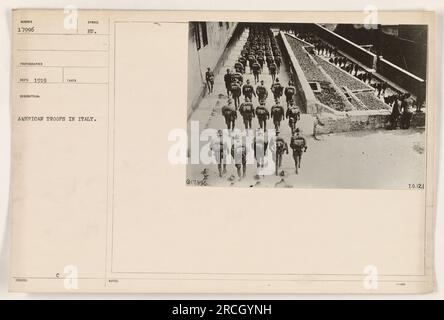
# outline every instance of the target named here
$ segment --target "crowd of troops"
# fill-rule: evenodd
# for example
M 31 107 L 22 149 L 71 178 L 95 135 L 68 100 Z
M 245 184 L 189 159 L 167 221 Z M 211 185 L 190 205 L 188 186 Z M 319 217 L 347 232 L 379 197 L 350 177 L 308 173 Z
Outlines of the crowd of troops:
M 255 132 L 252 147 L 258 169 L 264 167 L 267 152 L 270 151 L 275 165 L 275 174 L 277 175 L 281 166 L 283 154 L 288 153 L 288 145 L 280 135 L 281 122 L 286 118 L 291 129 L 291 137 L 290 146 L 293 151 L 293 156 L 297 174 L 300 167 L 302 153 L 307 150 L 306 140 L 295 125 L 300 118 L 300 110 L 294 101 L 296 89 L 291 80 L 285 88 L 278 78 L 282 62 L 281 53 L 273 33 L 269 28 L 259 27 L 250 27 L 248 38 L 240 53 L 233 67 L 234 71 L 227 69 L 224 79 L 228 100 L 221 110 L 228 130 L 234 132 L 235 124 L 239 113 L 242 118 L 246 133 L 252 132 L 252 124 L 253 118 L 257 119 L 259 127 Z M 230 153 L 237 169 L 239 179 L 246 176 L 247 154 L 244 136 L 235 133 L 232 138 L 231 151 L 226 145 L 220 130 L 217 138 L 211 146 L 217 160 L 220 177 L 226 173 L 226 158 Z M 267 125 L 268 119 L 272 119 L 275 130 L 275 134 L 269 141 L 268 136 Z M 273 83 L 268 89 L 264 84 L 264 80 L 260 80 L 260 76 L 264 74 L 266 69 Z M 209 68 L 206 74 L 206 80 L 211 82 L 208 87 L 211 93 L 213 89 L 214 75 Z M 266 107 L 266 102 L 269 97 L 269 89 L 272 94 L 274 103 L 270 110 Z M 254 86 L 248 78 L 244 84 L 244 77 L 247 71 L 254 76 Z M 286 109 L 282 106 L 280 100 L 285 95 Z M 253 103 L 253 98 L 257 99 L 256 108 Z
M 265 165 L 270 165 L 267 161 L 267 154 L 271 153 L 274 166 L 274 171 L 275 175 L 283 174 L 281 170 L 283 154 L 289 154 L 289 145 L 292 150 L 295 167 L 295 173 L 298 174 L 301 164 L 302 153 L 307 151 L 307 146 L 306 139 L 300 133 L 299 128 L 296 128 L 290 140 L 290 146 L 280 135 L 280 131 L 276 130 L 274 136 L 268 137 L 268 131 L 257 128 L 251 144 L 251 148 L 247 148 L 247 141 L 246 136 L 239 133 L 232 135 L 224 135 L 223 130 L 218 130 L 216 138 L 211 141 L 211 150 L 214 155 L 218 166 L 219 176 L 222 177 L 227 171 L 228 158 L 231 157 L 236 168 L 239 180 L 246 177 L 248 153 L 250 149 L 253 153 L 258 171 L 256 176 L 260 176 L 260 172 L 264 172 Z

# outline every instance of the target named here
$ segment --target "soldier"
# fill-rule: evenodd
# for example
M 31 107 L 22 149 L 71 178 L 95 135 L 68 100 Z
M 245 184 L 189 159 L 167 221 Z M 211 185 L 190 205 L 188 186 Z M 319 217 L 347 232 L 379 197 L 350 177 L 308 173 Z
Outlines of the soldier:
M 223 177 L 221 176 L 226 173 L 226 159 L 228 155 L 228 147 L 226 142 L 224 141 L 223 137 L 223 133 L 222 129 L 217 131 L 217 136 L 212 142 L 210 148 L 214 155 L 216 160 L 216 162 L 218 165 L 219 177 Z
M 271 76 L 273 84 L 276 78 L 277 68 L 277 67 L 276 63 L 273 61 L 269 64 L 268 69 L 269 67 L 269 73 Z
M 222 110 L 222 115 L 224 116 L 228 131 L 234 129 L 235 121 L 237 118 L 237 113 L 235 109 L 232 104 L 232 99 L 228 99 L 228 105 L 223 106 L 221 112 Z
M 295 105 L 293 101 L 290 101 L 290 105 L 286 113 L 286 118 L 289 119 L 289 125 L 291 129 L 292 134 L 293 134 L 296 128 L 296 124 L 297 122 L 300 118 L 300 111 L 299 107 Z
M 245 98 L 245 102 L 240 105 L 239 111 L 241 115 L 243 118 L 244 125 L 246 130 L 251 129 L 252 118 L 255 117 L 255 113 L 253 105 L 250 98 L 246 97 Z
M 261 68 L 261 72 L 263 69 L 264 61 L 265 61 L 263 53 L 262 55 L 258 55 L 257 57 L 257 61 L 259 64 Z
M 299 128 L 296 128 L 294 133 L 291 138 L 291 141 L 290 146 L 293 150 L 293 156 L 295 163 L 295 173 L 298 174 L 298 169 L 300 169 L 302 153 L 307 151 L 307 146 L 305 138 L 303 137 L 299 134 L 300 132 Z
M 259 80 L 259 75 L 261 72 L 261 67 L 259 63 L 255 61 L 251 66 L 251 69 L 254 76 L 255 83 L 256 85 Z
M 240 81 L 236 80 L 234 80 L 231 85 L 231 91 L 232 97 L 234 101 L 236 111 L 237 110 L 238 110 L 240 103 L 241 90 L 241 86 Z
M 289 103 L 294 100 L 294 96 L 296 92 L 296 88 L 293 85 L 291 81 L 289 81 L 288 86 L 285 88 L 284 93 L 286 98 L 287 108 L 289 107 Z
M 277 177 L 280 168 L 282 164 L 282 156 L 284 152 L 289 153 L 287 144 L 283 138 L 279 136 L 280 131 L 276 129 L 276 135 L 273 140 L 272 139 L 270 150 L 272 151 L 273 159 L 274 163 L 275 161 L 275 174 Z
M 245 85 L 243 85 L 242 90 L 242 94 L 244 95 L 245 99 L 248 98 L 249 98 L 250 102 L 252 99 L 253 94 L 256 98 L 256 92 L 255 94 L 254 87 L 250 84 L 250 80 L 248 78 Z
M 273 122 L 276 130 L 279 130 L 280 126 L 280 123 L 284 117 L 285 113 L 284 109 L 280 104 L 279 99 L 277 99 L 275 100 L 275 104 L 276 105 L 272 106 L 270 114 L 273 119 Z
M 227 92 L 227 95 L 229 98 L 230 94 L 232 79 L 232 75 L 229 68 L 227 71 L 225 75 L 224 76 L 224 80 Z
M 210 67 L 208 67 L 205 76 L 207 85 L 209 93 L 212 93 L 214 85 L 214 75 L 213 71 L 211 71 Z
M 258 119 L 259 125 L 261 129 L 266 130 L 266 122 L 270 117 L 270 116 L 269 112 L 265 106 L 265 102 L 263 101 L 261 101 L 259 106 L 257 107 L 256 108 L 255 113 Z
M 274 59 L 277 67 L 277 73 L 279 74 L 282 61 L 282 59 L 280 55 L 276 55 Z
M 259 102 L 264 101 L 267 99 L 268 95 L 268 91 L 264 85 L 264 81 L 262 80 L 261 79 L 260 86 L 259 84 L 256 88 L 256 94 L 258 98 Z
M 241 136 L 238 135 L 234 137 L 231 149 L 231 154 L 234 160 L 235 166 L 237 170 L 239 181 L 244 177 L 246 176 L 247 151 L 246 148 L 245 144 Z M 242 175 L 241 172 L 241 168 L 242 170 Z
M 283 87 L 280 83 L 278 78 L 277 77 L 275 83 L 272 84 L 271 89 L 272 92 L 275 100 L 278 99 L 282 96 L 284 88 Z
M 254 152 L 254 156 L 256 160 L 257 166 L 257 168 L 263 168 L 265 163 L 264 158 L 265 160 L 265 155 L 267 151 L 268 144 L 268 140 L 267 133 L 260 129 L 257 129 L 253 141 L 253 145 L 252 145 Z

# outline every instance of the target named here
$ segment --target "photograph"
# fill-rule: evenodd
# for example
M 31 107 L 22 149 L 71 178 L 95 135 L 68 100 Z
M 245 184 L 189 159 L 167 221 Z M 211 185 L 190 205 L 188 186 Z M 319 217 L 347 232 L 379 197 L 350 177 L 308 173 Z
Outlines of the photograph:
M 188 139 L 186 184 L 190 186 L 247 187 L 395 189 L 424 189 L 426 166 L 425 140 L 426 132 L 427 25 L 289 23 L 189 22 L 188 55 L 187 135 Z

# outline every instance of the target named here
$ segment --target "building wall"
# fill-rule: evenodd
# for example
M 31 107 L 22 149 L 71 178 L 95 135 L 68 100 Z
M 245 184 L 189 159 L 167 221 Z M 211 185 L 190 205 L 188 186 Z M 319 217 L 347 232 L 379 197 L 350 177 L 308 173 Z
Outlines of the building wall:
M 238 23 L 230 22 L 189 22 L 188 49 L 188 96 L 187 100 L 188 110 L 188 115 L 195 108 L 205 93 L 205 74 L 207 67 L 216 70 L 215 74 L 223 63 L 220 61 L 224 59 L 224 52 L 235 29 Z

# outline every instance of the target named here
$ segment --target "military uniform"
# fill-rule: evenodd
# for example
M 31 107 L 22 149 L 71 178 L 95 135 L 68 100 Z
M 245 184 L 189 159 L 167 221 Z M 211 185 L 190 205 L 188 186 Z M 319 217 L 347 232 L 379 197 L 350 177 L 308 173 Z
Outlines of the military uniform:
M 235 121 L 237 118 L 237 114 L 236 110 L 232 107 L 232 104 L 229 104 L 222 107 L 222 115 L 224 116 L 225 120 L 228 130 L 234 129 Z
M 280 123 L 284 117 L 284 112 L 285 114 L 284 108 L 279 104 L 275 104 L 271 109 L 271 117 L 273 118 L 273 122 L 276 130 L 279 130 L 280 126 Z
M 256 108 L 255 113 L 258 119 L 259 124 L 260 128 L 266 130 L 266 122 L 270 117 L 269 111 L 266 109 L 265 104 L 262 104 L 257 107 Z
M 265 101 L 267 99 L 268 95 L 268 90 L 262 85 L 258 85 L 256 88 L 256 94 L 260 102 L 261 101 Z
M 242 115 L 245 127 L 245 129 L 251 129 L 252 118 L 255 116 L 255 111 L 252 102 L 247 101 L 242 103 L 239 109 L 240 114 Z

